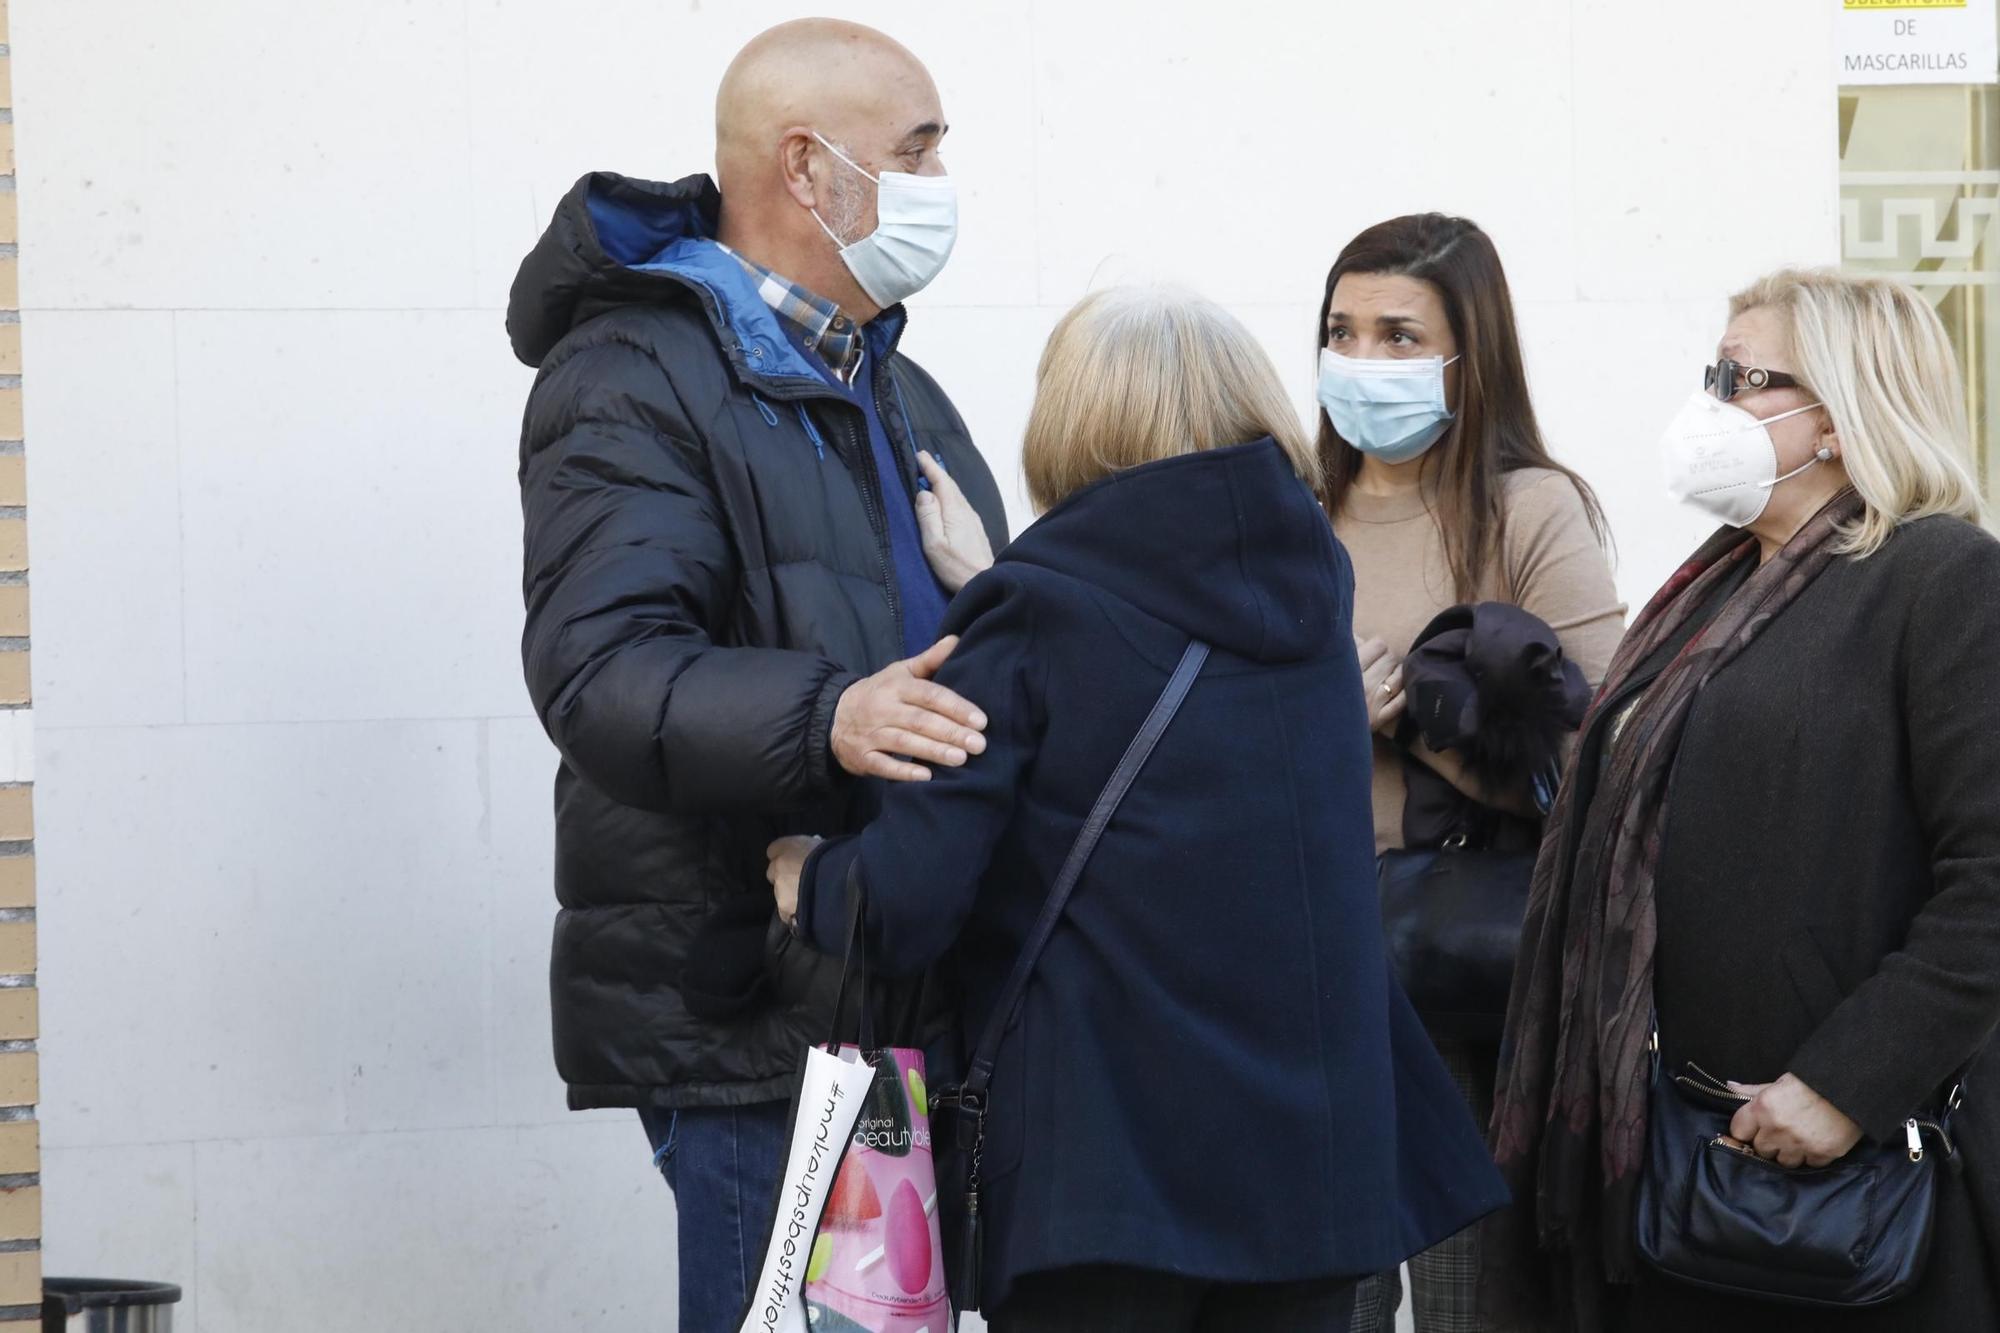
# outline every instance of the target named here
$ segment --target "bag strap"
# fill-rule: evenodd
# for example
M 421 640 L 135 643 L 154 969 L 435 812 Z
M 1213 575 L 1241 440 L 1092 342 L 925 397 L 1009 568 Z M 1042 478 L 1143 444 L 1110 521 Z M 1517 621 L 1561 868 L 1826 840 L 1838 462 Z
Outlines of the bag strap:
M 1071 848 L 975 1050 L 960 1096 L 973 1104 L 983 1099 L 991 1081 L 1001 1041 L 1016 1019 L 1032 973 L 1066 909 L 1066 905 L 1106 828 L 1180 707 L 1210 653 L 1209 646 L 1198 641 L 1190 644 L 1170 681 L 1106 785 Z
M 861 1051 L 871 1055 L 880 1048 L 876 1044 L 870 993 L 866 935 L 863 926 L 863 899 L 858 857 L 850 867 L 848 880 L 849 918 L 847 946 L 833 1008 L 826 1051 L 837 1055 L 840 1049 L 839 1026 L 851 976 L 859 973 L 857 1042 Z

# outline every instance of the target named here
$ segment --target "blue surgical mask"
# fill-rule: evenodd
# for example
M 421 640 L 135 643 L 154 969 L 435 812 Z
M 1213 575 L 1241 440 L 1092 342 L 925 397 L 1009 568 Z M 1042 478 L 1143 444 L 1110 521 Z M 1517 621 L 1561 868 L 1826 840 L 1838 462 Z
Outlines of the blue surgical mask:
M 888 171 L 872 176 L 815 130 L 819 142 L 848 167 L 878 185 L 876 228 L 872 233 L 853 242 L 844 241 L 814 210 L 813 216 L 838 248 L 841 258 L 870 300 L 885 309 L 918 293 L 940 273 L 954 249 L 957 226 L 957 199 L 954 180 L 947 175 L 927 176 Z
M 1442 437 L 1453 416 L 1445 401 L 1444 368 L 1459 357 L 1368 359 L 1344 356 L 1322 348 L 1317 396 L 1339 436 L 1356 448 L 1389 464 L 1403 463 L 1419 457 Z

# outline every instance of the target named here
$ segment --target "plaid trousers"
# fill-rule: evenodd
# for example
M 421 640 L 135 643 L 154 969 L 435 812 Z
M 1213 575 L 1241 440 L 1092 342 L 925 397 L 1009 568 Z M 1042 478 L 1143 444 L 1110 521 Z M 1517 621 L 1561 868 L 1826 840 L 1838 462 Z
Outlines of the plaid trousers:
M 1416 1333 L 1483 1333 L 1477 1315 L 1478 1243 L 1479 1229 L 1476 1225 L 1409 1259 Z M 1490 1122 L 1498 1054 L 1490 1045 L 1439 1041 L 1436 1047 L 1481 1127 Z M 1395 1333 L 1396 1315 L 1404 1294 L 1399 1270 L 1392 1270 L 1363 1280 L 1358 1289 L 1350 1333 Z

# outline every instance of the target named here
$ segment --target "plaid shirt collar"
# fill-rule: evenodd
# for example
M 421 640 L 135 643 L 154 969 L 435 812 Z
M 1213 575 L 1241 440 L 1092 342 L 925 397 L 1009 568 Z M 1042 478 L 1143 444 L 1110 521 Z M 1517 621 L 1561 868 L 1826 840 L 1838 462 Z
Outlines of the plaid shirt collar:
M 819 355 L 843 383 L 851 386 L 861 358 L 863 343 L 860 328 L 833 303 L 726 246 L 720 247 L 735 258 L 754 279 L 760 296 L 773 311 L 800 336 L 806 347 Z

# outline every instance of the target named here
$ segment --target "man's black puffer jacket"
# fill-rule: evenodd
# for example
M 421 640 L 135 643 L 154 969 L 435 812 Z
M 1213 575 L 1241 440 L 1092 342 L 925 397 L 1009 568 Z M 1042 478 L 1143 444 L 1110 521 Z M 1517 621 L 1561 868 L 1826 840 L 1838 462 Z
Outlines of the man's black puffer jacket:
M 572 1106 L 729 1106 L 784 1099 L 806 1044 L 825 1038 L 838 966 L 770 930 L 768 999 L 734 1020 L 706 1023 L 687 1012 L 676 983 L 703 916 L 733 894 L 766 894 L 765 845 L 783 833 L 836 834 L 858 826 L 871 803 L 867 785 L 844 778 L 830 756 L 829 728 L 842 689 L 904 655 L 883 506 L 913 503 L 916 449 L 937 454 L 984 518 L 997 551 L 1006 541 L 999 491 L 944 392 L 893 347 L 905 320 L 899 306 L 868 329 L 873 392 L 905 472 L 900 488 L 879 486 L 859 409 L 835 394 L 769 309 L 738 262 L 712 242 L 721 199 L 705 175 L 663 185 L 599 173 L 579 181 L 516 276 L 507 322 L 516 356 L 539 370 L 525 413 L 519 461 L 524 513 L 525 670 L 533 703 L 564 760 L 556 781 L 556 920 L 551 968 L 555 1055 Z

